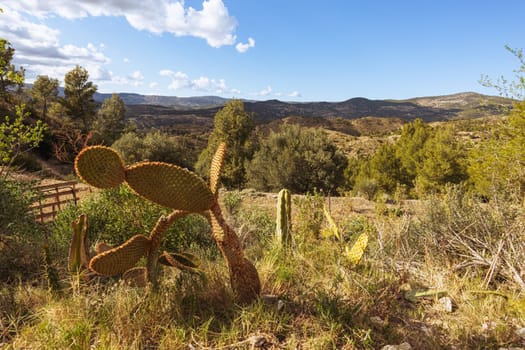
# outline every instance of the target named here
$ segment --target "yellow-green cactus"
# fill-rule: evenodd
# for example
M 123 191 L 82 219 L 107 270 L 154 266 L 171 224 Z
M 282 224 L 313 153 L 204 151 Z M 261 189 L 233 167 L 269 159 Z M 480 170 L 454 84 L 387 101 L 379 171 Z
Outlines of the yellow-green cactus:
M 218 191 L 220 184 L 220 175 L 224 161 L 226 145 L 221 143 L 212 161 L 210 172 L 210 185 L 190 171 L 175 165 L 161 162 L 141 162 L 125 168 L 117 153 L 110 149 L 102 146 L 88 147 L 79 154 L 75 162 L 75 170 L 82 179 L 93 186 L 101 188 L 115 187 L 124 181 L 139 196 L 161 205 L 174 209 L 170 215 L 159 219 L 149 238 L 142 235 L 136 235 L 122 245 L 102 252 L 90 260 L 90 268 L 101 274 L 108 275 L 119 274 L 132 269 L 126 276 L 133 281 L 144 273 L 148 282 L 155 286 L 159 244 L 164 232 L 175 219 L 190 213 L 206 213 L 212 227 L 212 233 L 229 266 L 231 285 L 240 303 L 249 303 L 258 297 L 261 288 L 258 273 L 253 265 L 244 255 L 239 239 L 235 233 L 225 222 L 218 203 Z M 172 266 L 187 268 L 194 268 L 180 262 L 183 256 L 165 253 L 160 259 Z M 142 256 L 147 256 L 147 265 L 145 270 L 134 270 L 134 266 Z M 191 259 L 187 259 L 188 265 Z
M 362 233 L 357 239 L 351 248 L 349 246 L 345 246 L 345 256 L 351 265 L 354 266 L 358 265 L 367 247 L 368 243 L 368 236 L 366 233 Z
M 283 189 L 279 192 L 278 197 L 276 219 L 276 237 L 279 243 L 284 247 L 288 247 L 292 244 L 291 227 L 291 196 L 290 191 L 286 189 Z
M 83 214 L 76 220 L 72 224 L 73 234 L 69 252 L 68 265 L 70 271 L 74 272 L 78 272 L 83 269 L 87 269 L 89 264 L 90 256 L 89 252 L 88 229 L 88 224 L 87 215 Z
M 209 209 L 214 201 L 214 197 L 212 193 L 205 182 L 195 174 L 188 170 L 172 164 L 157 162 L 143 162 L 132 166 L 126 169 L 126 181 L 131 189 L 141 196 L 160 205 L 179 210 L 183 210 L 191 212 L 200 212 Z
M 220 176 L 224 162 L 225 155 L 226 151 L 226 145 L 224 142 L 219 144 L 218 148 L 215 153 L 211 163 L 210 170 L 210 189 L 213 194 L 217 197 L 218 196 L 218 192 L 220 185 Z
M 111 276 L 120 274 L 131 268 L 133 268 L 140 258 L 148 254 L 151 244 L 150 239 L 143 235 L 135 235 L 123 244 L 115 248 L 109 250 L 97 255 L 91 259 L 89 266 L 92 270 L 102 275 Z
M 83 149 L 77 156 L 74 164 L 77 175 L 85 182 L 95 187 L 103 189 L 107 189 L 115 187 L 121 184 L 124 179 L 125 169 L 121 157 L 113 149 L 102 146 L 93 146 Z

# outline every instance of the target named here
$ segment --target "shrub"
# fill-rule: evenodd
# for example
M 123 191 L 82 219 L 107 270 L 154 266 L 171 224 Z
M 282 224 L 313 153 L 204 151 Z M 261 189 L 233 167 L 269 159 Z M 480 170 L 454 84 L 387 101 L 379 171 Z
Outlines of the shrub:
M 322 190 L 328 193 L 337 190 L 343 182 L 343 171 L 347 163 L 346 158 L 340 153 L 335 145 L 323 130 L 303 128 L 299 126 L 283 124 L 278 132 L 271 132 L 267 139 L 263 140 L 247 168 L 248 182 L 251 186 L 259 190 L 276 192 L 285 187 L 294 193 L 306 193 L 318 190 Z
M 471 271 L 471 277 L 482 279 L 485 287 L 492 282 L 503 279 L 513 283 L 525 292 L 525 242 L 523 238 L 525 234 L 525 213 L 521 203 L 499 202 L 495 200 L 488 204 L 482 203 L 473 196 L 468 194 L 462 186 L 448 186 L 443 197 L 432 197 L 424 208 L 420 221 L 409 226 L 405 239 L 405 248 L 409 256 L 418 256 L 422 259 L 425 254 L 429 255 L 432 261 L 451 266 L 456 270 Z
M 38 271 L 40 263 L 40 249 L 44 240 L 44 229 L 35 220 L 28 206 L 34 201 L 36 197 L 35 193 L 31 189 L 31 183 L 24 183 L 0 178 L 0 280 L 12 279 L 17 275 L 26 278 Z
M 70 206 L 59 213 L 51 229 L 52 240 L 61 254 L 66 254 L 72 236 L 71 222 L 77 219 L 81 212 L 88 215 L 90 242 L 102 241 L 111 245 L 121 244 L 135 234 L 142 233 L 148 233 L 154 226 L 159 216 L 169 214 L 169 209 L 156 205 L 137 196 L 127 186 L 121 186 L 114 189 L 103 191 L 81 202 L 78 207 Z M 209 227 L 205 219 L 198 215 L 190 215 L 176 221 L 168 230 L 163 241 L 166 250 L 177 251 L 194 245 L 201 246 L 215 246 L 209 231 Z
M 312 194 L 308 194 L 303 197 L 295 196 L 293 199 L 293 210 L 296 216 L 296 220 L 297 224 L 294 224 L 296 228 L 297 232 L 296 238 L 303 237 L 307 237 L 308 235 L 312 235 L 318 239 L 324 222 L 324 215 L 323 211 L 325 199 L 319 192 L 315 192 Z
M 134 132 L 129 132 L 124 135 L 113 143 L 112 147 L 117 150 L 128 164 L 146 160 L 153 161 L 158 161 L 176 164 L 183 167 L 190 167 L 189 161 L 182 146 L 174 137 L 156 130 L 154 130 L 142 136 Z

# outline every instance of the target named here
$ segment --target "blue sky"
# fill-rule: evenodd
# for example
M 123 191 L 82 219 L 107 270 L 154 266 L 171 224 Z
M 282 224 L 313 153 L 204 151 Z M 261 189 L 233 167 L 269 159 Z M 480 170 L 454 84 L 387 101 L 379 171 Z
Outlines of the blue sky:
M 145 94 L 184 96 L 213 95 L 261 100 L 276 99 L 291 101 L 340 101 L 355 97 L 365 97 L 373 99 L 397 99 L 448 94 L 467 91 L 496 94 L 495 90 L 482 87 L 478 82 L 483 74 L 497 79 L 502 74 L 511 80 L 519 62 L 503 47 L 525 48 L 525 0 L 439 0 L 397 1 L 389 0 L 303 1 L 289 0 L 144 0 L 140 1 L 124 0 L 56 0 L 47 2 L 31 0 L 0 0 L 0 37 L 8 39 L 16 50 L 14 64 L 26 68 L 26 81 L 31 82 L 38 74 L 45 74 L 63 81 L 64 74 L 78 64 L 86 68 L 100 92 L 135 92 Z

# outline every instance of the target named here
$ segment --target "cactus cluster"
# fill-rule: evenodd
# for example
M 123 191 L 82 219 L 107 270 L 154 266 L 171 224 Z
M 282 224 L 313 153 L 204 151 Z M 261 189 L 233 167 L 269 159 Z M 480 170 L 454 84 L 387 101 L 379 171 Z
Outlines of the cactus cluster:
M 75 171 L 82 180 L 95 187 L 107 189 L 125 183 L 138 195 L 157 204 L 174 209 L 169 215 L 160 217 L 149 236 L 137 234 L 121 245 L 99 253 L 90 260 L 88 268 L 102 275 L 114 275 L 123 273 L 123 277 L 133 284 L 142 285 L 149 283 L 155 287 L 157 280 L 157 263 L 163 264 L 192 272 L 198 272 L 194 257 L 188 254 L 160 253 L 159 248 L 164 233 L 176 219 L 191 213 L 199 213 L 207 218 L 212 228 L 212 234 L 229 266 L 231 283 L 235 295 L 240 303 L 249 303 L 259 296 L 260 282 L 255 266 L 245 257 L 238 238 L 234 231 L 225 223 L 218 201 L 218 192 L 222 167 L 227 146 L 222 142 L 217 150 L 211 164 L 209 185 L 202 179 L 190 171 L 177 165 L 160 162 L 142 162 L 127 166 L 113 149 L 102 146 L 94 146 L 83 149 L 75 159 Z M 134 267 L 143 256 L 147 259 L 146 267 Z

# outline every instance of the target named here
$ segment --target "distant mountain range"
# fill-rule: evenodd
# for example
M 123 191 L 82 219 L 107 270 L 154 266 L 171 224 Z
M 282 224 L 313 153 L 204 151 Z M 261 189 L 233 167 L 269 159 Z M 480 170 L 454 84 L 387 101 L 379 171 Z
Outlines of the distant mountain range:
M 175 96 L 148 95 L 144 95 L 133 93 L 120 93 L 118 94 L 126 105 L 155 105 L 169 107 L 176 109 L 189 109 L 222 106 L 229 100 L 224 98 L 216 96 L 177 97 Z M 101 102 L 105 99 L 111 97 L 112 94 L 102 93 L 96 93 L 94 97 L 97 102 Z
M 365 117 L 392 118 L 408 121 L 420 118 L 427 122 L 483 117 L 496 114 L 501 111 L 501 106 L 508 106 L 512 105 L 512 100 L 500 97 L 484 95 L 470 92 L 449 95 L 429 97 L 421 97 L 404 100 L 371 100 L 364 98 L 354 98 L 340 102 L 286 102 L 277 100 L 257 101 L 244 100 L 244 104 L 247 111 L 253 114 L 258 124 L 265 123 L 292 117 L 296 120 L 305 120 L 310 118 L 339 119 L 352 120 Z M 127 107 L 127 117 L 135 121 L 140 128 L 147 129 L 151 127 L 177 129 L 183 133 L 188 128 L 192 130 L 196 128 L 209 129 L 213 126 L 213 118 L 217 111 L 229 100 L 215 96 L 181 97 L 146 95 L 130 93 L 119 93 Z M 94 98 L 100 102 L 112 95 L 97 93 Z

